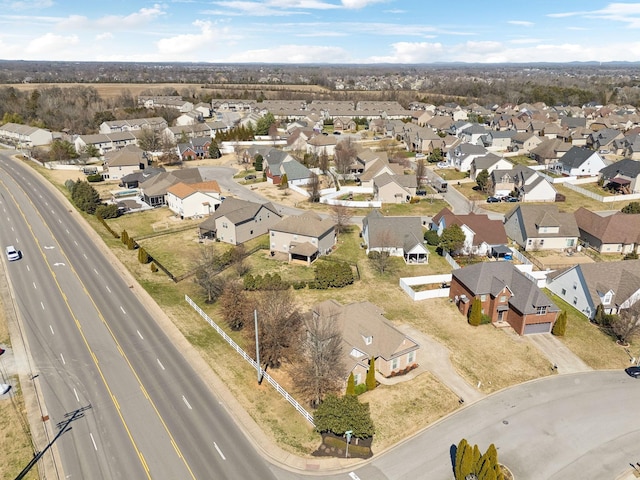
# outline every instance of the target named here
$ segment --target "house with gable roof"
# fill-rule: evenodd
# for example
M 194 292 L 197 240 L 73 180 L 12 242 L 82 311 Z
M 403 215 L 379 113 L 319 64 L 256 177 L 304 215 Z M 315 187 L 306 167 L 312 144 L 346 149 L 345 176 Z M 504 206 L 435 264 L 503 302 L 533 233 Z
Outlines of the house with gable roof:
M 485 147 L 481 145 L 476 145 L 468 143 L 461 143 L 447 153 L 447 163 L 451 166 L 462 172 L 466 172 L 470 171 L 472 161 L 476 158 L 487 155 L 489 153 Z
M 159 207 L 167 204 L 167 191 L 171 186 L 181 182 L 189 184 L 203 181 L 199 168 L 188 168 L 166 172 L 162 172 L 150 178 L 146 179 L 139 184 L 143 201 L 152 207 Z
M 286 174 L 289 185 L 306 185 L 311 180 L 311 171 L 306 167 L 296 160 L 293 156 L 286 152 L 275 148 L 270 148 L 263 153 L 264 165 L 264 169 L 267 180 L 267 182 L 276 185 L 280 185 L 285 174 Z
M 269 229 L 275 225 L 281 220 L 282 216 L 271 202 L 263 203 L 252 202 L 232 197 L 226 197 L 214 213 L 199 225 L 200 237 L 213 238 L 232 245 L 238 245 L 257 237 L 268 233 Z
M 161 131 L 168 127 L 167 121 L 161 117 L 149 117 L 151 118 L 128 119 L 108 121 L 104 121 L 100 125 L 98 134 L 110 134 L 110 133 L 127 131 L 140 130 L 144 128 L 150 128 L 154 130 Z
M 640 193 L 640 161 L 628 159 L 622 159 L 603 168 L 600 173 L 601 173 L 605 188 L 612 188 L 623 193 Z
M 563 175 L 572 176 L 597 176 L 606 165 L 604 161 L 598 153 L 584 147 L 580 147 L 574 146 L 563 155 L 557 162 L 554 167 L 555 170 L 559 170 Z
M 415 174 L 391 175 L 387 173 L 383 173 L 373 178 L 373 191 L 374 199 L 386 203 L 407 203 L 416 195 L 417 185 L 417 178 Z
M 517 152 L 528 153 L 536 147 L 543 141 L 541 137 L 531 132 L 517 132 L 511 139 L 512 144 L 511 149 L 512 151 Z
M 392 256 L 402 256 L 407 264 L 428 263 L 429 251 L 424 242 L 424 233 L 421 217 L 383 216 L 379 210 L 372 210 L 363 220 L 362 238 L 365 245 L 367 255 L 372 251 L 385 252 Z
M 579 230 L 573 213 L 560 212 L 556 205 L 546 205 L 520 204 L 505 215 L 504 225 L 507 236 L 527 251 L 544 250 L 561 250 L 577 246 Z
M 433 217 L 430 225 L 430 229 L 435 231 L 441 236 L 444 229 L 454 224 L 460 226 L 465 235 L 465 239 L 464 246 L 456 253 L 480 255 L 489 255 L 494 247 L 506 245 L 508 241 L 504 226 L 501 220 L 491 220 L 487 215 L 470 213 L 465 215 L 456 215 L 452 211 L 445 207 Z
M 16 145 L 20 144 L 28 147 L 37 146 L 42 146 L 50 144 L 54 138 L 54 134 L 49 130 L 37 127 L 9 122 L 0 126 L 0 139 L 10 142 Z
M 200 216 L 207 216 L 214 212 L 221 203 L 221 190 L 216 180 L 200 182 L 190 184 L 181 182 L 174 184 L 167 189 L 167 207 L 182 219 Z
M 342 360 L 348 373 L 353 373 L 355 384 L 364 383 L 369 366 L 370 359 L 374 358 L 374 362 L 377 373 L 387 377 L 409 370 L 417 366 L 417 356 L 420 345 L 415 341 L 398 330 L 389 320 L 385 318 L 381 309 L 368 301 L 359 302 L 343 305 L 331 298 L 312 307 L 310 314 L 316 318 L 331 318 L 342 334 L 343 350 L 343 356 Z
M 560 310 L 544 292 L 529 278 L 510 262 L 482 262 L 459 269 L 453 270 L 449 296 L 454 302 L 463 315 L 468 316 L 474 299 L 478 299 L 481 303 L 482 313 L 490 317 L 492 322 L 506 322 L 520 335 L 544 333 L 550 333 L 556 320 Z
M 581 240 L 600 253 L 616 253 L 624 255 L 632 252 L 640 253 L 640 214 L 626 214 L 618 211 L 612 214 L 598 214 L 581 206 L 574 214 L 579 231 Z
M 285 254 L 290 262 L 294 260 L 305 261 L 309 266 L 317 257 L 329 254 L 335 245 L 337 240 L 335 229 L 335 222 L 330 218 L 322 218 L 316 212 L 308 211 L 300 215 L 289 216 L 281 220 L 269 229 L 269 240 L 272 257 L 279 253 Z
M 490 174 L 490 188 L 494 195 L 500 197 L 508 195 L 515 191 L 520 201 L 525 202 L 554 202 L 556 197 L 556 192 L 552 184 L 543 177 L 536 171 L 528 167 L 521 165 L 517 165 L 509 170 L 493 170 Z
M 132 173 L 140 170 L 144 170 L 148 163 L 145 152 L 137 146 L 132 144 L 118 150 L 106 152 L 104 156 L 104 169 L 102 175 L 105 180 L 120 180 L 124 177 Z
M 486 170 L 490 174 L 495 170 L 510 170 L 515 166 L 507 159 L 491 153 L 484 156 L 477 157 L 472 161 L 470 169 L 470 178 L 475 181 L 478 174 L 484 170 Z
M 357 175 L 357 179 L 362 187 L 374 189 L 374 181 L 376 177 L 385 174 L 396 176 L 404 175 L 404 168 L 398 164 L 391 164 L 388 160 L 386 154 L 376 156 L 372 161 L 366 161 L 363 172 Z M 361 160 L 366 157 L 360 156 Z
M 315 135 L 308 139 L 306 143 L 306 153 L 314 154 L 319 155 L 325 154 L 331 157 L 335 154 L 335 150 L 337 143 L 336 136 L 332 135 L 315 134 Z
M 587 138 L 587 146 L 597 151 L 604 150 L 611 150 L 613 142 L 625 138 L 621 131 L 611 128 L 605 128 L 597 130 L 595 129 L 593 124 L 589 126 L 594 132 Z
M 640 260 L 624 260 L 615 262 L 602 262 L 579 264 L 564 270 L 554 272 L 547 277 L 547 288 L 574 307 L 588 318 L 593 320 L 598 306 L 602 305 L 605 314 L 616 314 L 623 310 L 631 307 L 640 300 Z

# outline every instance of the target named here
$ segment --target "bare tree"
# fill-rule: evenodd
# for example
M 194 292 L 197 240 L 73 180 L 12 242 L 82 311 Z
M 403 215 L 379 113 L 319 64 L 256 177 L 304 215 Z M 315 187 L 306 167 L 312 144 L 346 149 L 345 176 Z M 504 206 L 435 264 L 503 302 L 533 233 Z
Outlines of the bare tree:
M 336 225 L 336 230 L 338 233 L 342 233 L 346 231 L 349 227 L 349 223 L 353 215 L 350 209 L 343 205 L 333 205 L 331 208 L 332 217 Z
M 635 337 L 640 334 L 640 302 L 638 302 L 631 307 L 632 308 L 621 310 L 618 316 L 613 316 L 610 322 L 610 326 L 613 332 L 621 343 L 626 344 Z
M 356 158 L 357 151 L 353 142 L 350 137 L 339 142 L 336 146 L 334 153 L 334 160 L 337 171 L 341 174 L 345 174 L 349 172 L 349 167 L 353 164 Z
M 201 288 L 207 298 L 206 303 L 214 303 L 224 289 L 224 281 L 218 275 L 220 268 L 220 259 L 212 246 L 206 246 L 201 248 L 195 271 L 195 281 Z
M 373 242 L 375 250 L 371 250 L 372 246 L 369 244 L 370 251 L 368 257 L 379 273 L 385 273 L 391 263 L 390 252 L 393 245 L 394 234 L 389 230 L 383 230 L 377 234 Z
M 313 203 L 319 202 L 320 198 L 320 180 L 317 174 L 312 172 L 309 181 L 307 185 L 307 190 L 309 194 L 309 201 Z
M 319 314 L 315 312 L 305 316 L 299 342 L 301 349 L 300 354 L 295 363 L 292 372 L 293 376 L 296 380 L 296 388 L 304 397 L 308 399 L 312 407 L 317 407 L 328 393 L 339 393 L 346 374 L 346 368 L 342 361 L 342 335 L 337 320 L 337 312 L 330 311 L 323 314 Z
M 232 330 L 241 330 L 243 326 L 253 320 L 253 307 L 241 283 L 237 281 L 229 281 L 226 284 L 220 296 L 219 301 L 223 318 Z
M 421 186 L 422 186 L 424 182 L 424 178 L 426 174 L 426 167 L 425 163 L 423 159 L 421 159 L 417 161 L 416 165 L 416 169 L 415 171 L 417 179 L 417 186 L 419 190 Z
M 318 162 L 318 166 L 322 172 L 327 172 L 329 168 L 329 159 L 328 155 L 325 150 L 323 150 L 319 157 Z
M 258 319 L 258 333 L 260 352 L 260 358 L 265 367 L 278 368 L 284 359 L 295 357 L 299 346 L 297 341 L 302 324 L 300 313 L 290 290 L 273 290 L 260 293 L 255 300 Z M 250 322 L 251 328 L 246 329 L 249 343 L 253 347 L 252 351 L 255 351 L 255 326 Z

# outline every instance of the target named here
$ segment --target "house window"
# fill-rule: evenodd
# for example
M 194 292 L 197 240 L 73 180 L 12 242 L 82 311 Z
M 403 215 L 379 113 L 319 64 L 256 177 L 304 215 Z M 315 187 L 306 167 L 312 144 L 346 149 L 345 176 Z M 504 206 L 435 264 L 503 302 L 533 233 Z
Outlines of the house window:
M 361 375 L 360 373 L 356 373 L 355 375 L 354 373 L 354 384 L 357 385 L 361 383 Z
M 410 364 L 414 362 L 415 360 L 415 352 L 413 351 L 411 352 L 409 352 L 407 359 L 408 363 Z
M 503 303 L 506 302 L 507 297 L 505 296 L 507 295 L 502 295 L 501 297 L 500 295 L 499 302 Z
M 576 290 L 577 290 L 577 282 L 574 282 L 573 285 L 573 289 Z
M 398 363 L 398 358 L 394 358 L 392 361 L 391 368 L 392 370 L 396 370 L 398 367 L 399 361 Z
M 373 340 L 373 337 L 371 336 L 365 336 L 367 337 L 363 337 L 366 345 L 371 345 Z
M 547 307 L 545 306 L 540 306 L 536 308 L 536 315 L 542 315 L 546 314 Z
M 563 288 L 561 291 L 561 295 L 564 296 L 566 295 L 566 289 Z
M 486 295 L 484 294 L 479 296 L 481 297 L 480 298 L 481 302 L 482 302 L 486 301 Z
M 606 305 L 610 304 L 612 299 L 612 295 L 611 292 L 607 292 L 604 297 L 603 302 L 604 305 Z
M 253 230 L 250 230 L 250 234 L 253 235 Z
M 577 305 L 578 301 L 578 298 L 577 297 L 573 297 L 573 304 L 576 305 Z
M 528 245 L 532 245 L 533 242 L 532 239 L 528 239 L 527 243 Z
M 271 236 L 275 236 L 275 232 L 272 231 L 271 234 Z
M 543 246 L 544 244 L 544 239 L 541 239 L 539 243 L 540 246 Z

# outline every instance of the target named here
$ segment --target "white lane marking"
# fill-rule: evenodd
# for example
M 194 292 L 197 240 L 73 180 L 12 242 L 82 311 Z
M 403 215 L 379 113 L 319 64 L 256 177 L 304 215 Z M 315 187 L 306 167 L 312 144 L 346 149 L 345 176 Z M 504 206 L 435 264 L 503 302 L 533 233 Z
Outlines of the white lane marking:
M 183 394 L 182 398 L 184 402 L 190 410 L 191 409 L 192 409 L 191 405 L 189 403 L 184 395 Z
M 37 287 L 34 281 L 33 284 L 34 289 L 37 289 Z
M 41 300 L 41 307 L 44 311 L 45 309 L 43 302 Z
M 48 206 L 48 202 L 46 201 L 45 200 L 45 205 Z
M 75 387 L 73 388 L 75 396 L 78 402 L 80 402 L 78 394 Z
M 96 450 L 97 452 L 97 448 L 96 443 L 92 434 L 91 432 L 90 435 L 95 451 Z
M 158 364 L 159 364 L 163 371 L 164 369 L 165 371 L 165 368 L 159 359 L 157 359 Z
M 350 472 L 349 475 L 350 478 L 354 480 L 360 480 L 360 479 L 354 472 Z
M 85 254 L 87 253 L 83 253 L 84 258 L 87 259 L 88 259 L 87 255 Z
M 139 336 L 143 341 L 144 339 L 144 338 L 138 329 L 137 332 Z
M 111 291 L 109 287 L 107 285 L 106 288 L 109 293 L 111 293 Z
M 65 233 L 70 234 L 69 230 L 67 229 L 64 230 L 67 232 Z
M 219 447 L 218 446 L 216 442 L 214 442 L 214 446 L 217 451 L 223 460 L 226 460 L 226 458 Z
M 12 232 L 15 232 L 13 225 L 11 228 Z
M 77 241 L 74 240 L 74 244 L 77 246 L 79 246 L 77 242 Z
M 66 365 L 66 363 L 62 353 L 60 353 L 60 356 L 63 364 Z
M 30 273 L 30 268 L 28 264 L 27 267 L 27 269 Z
M 121 306 L 120 307 L 121 311 L 126 315 L 126 313 L 125 309 Z
M 50 325 L 50 330 L 53 336 L 54 335 L 55 335 L 54 331 L 52 327 L 52 325 Z
M 93 268 L 95 269 L 93 269 L 96 274 L 99 275 L 98 271 L 96 270 L 98 269 Z
M 43 248 L 47 250 L 53 249 L 56 247 L 54 246 L 44 246 Z

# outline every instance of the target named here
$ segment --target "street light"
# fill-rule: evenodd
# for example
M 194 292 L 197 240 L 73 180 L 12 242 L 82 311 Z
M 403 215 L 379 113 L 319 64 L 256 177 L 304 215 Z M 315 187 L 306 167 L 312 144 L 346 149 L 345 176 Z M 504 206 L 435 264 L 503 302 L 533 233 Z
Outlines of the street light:
M 346 445 L 345 458 L 348 458 L 348 449 L 351 437 L 353 432 L 352 430 L 349 430 L 345 432 L 347 443 L 346 441 Z

